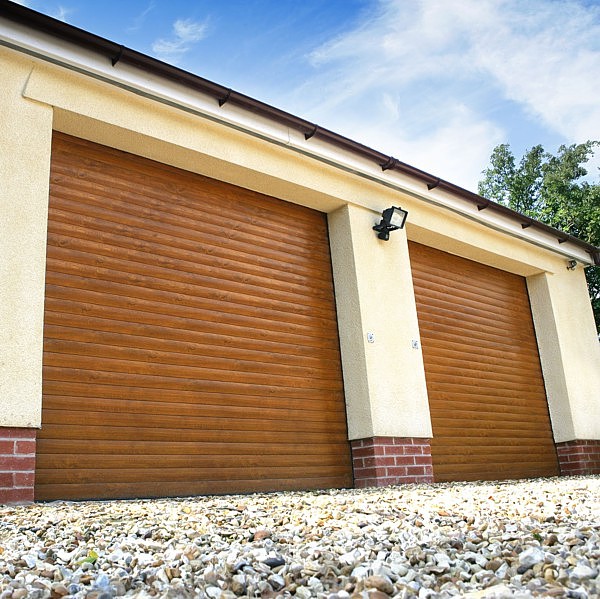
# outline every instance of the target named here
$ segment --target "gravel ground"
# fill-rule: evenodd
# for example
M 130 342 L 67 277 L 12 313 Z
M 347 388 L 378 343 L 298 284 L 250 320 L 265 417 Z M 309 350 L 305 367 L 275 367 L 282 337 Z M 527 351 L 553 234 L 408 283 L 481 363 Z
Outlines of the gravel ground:
M 0 508 L 0 599 L 151 597 L 230 599 L 237 597 L 363 598 L 536 597 L 600 598 L 600 476 L 489 483 L 462 483 L 390 487 L 377 489 L 103 502 L 59 502 Z

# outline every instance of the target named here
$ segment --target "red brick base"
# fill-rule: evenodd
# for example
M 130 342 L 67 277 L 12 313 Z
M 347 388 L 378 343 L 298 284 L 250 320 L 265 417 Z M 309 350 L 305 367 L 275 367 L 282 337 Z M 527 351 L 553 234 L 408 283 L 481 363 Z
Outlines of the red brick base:
M 429 439 L 388 437 L 374 437 L 351 441 L 355 487 L 360 488 L 372 486 L 382 487 L 395 484 L 416 483 L 433 483 L 433 469 Z
M 34 496 L 35 459 L 36 445 L 36 430 L 23 428 L 6 428 L 0 427 L 0 504 L 33 502 Z
M 556 444 L 561 474 L 564 476 L 600 474 L 600 440 L 575 440 L 568 442 L 560 443 Z

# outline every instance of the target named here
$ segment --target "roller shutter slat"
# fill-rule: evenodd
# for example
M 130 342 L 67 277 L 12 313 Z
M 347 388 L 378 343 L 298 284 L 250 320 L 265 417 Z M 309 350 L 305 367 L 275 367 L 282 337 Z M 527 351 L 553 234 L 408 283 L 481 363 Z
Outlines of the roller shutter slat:
M 115 221 L 105 219 L 110 212 L 98 210 L 97 216 L 87 216 L 72 212 L 79 204 L 75 201 L 69 203 L 62 201 L 63 209 L 59 209 L 60 201 L 55 200 L 53 210 L 54 220 L 49 223 L 49 234 L 58 234 L 67 231 L 69 237 L 86 237 L 92 229 L 96 240 L 108 242 L 115 246 L 143 250 L 169 256 L 182 253 L 201 257 L 209 255 L 219 260 L 233 261 L 250 270 L 266 268 L 279 274 L 287 272 L 301 276 L 307 276 L 329 282 L 331 274 L 319 265 L 309 264 L 302 260 L 295 262 L 281 260 L 281 256 L 275 252 L 265 256 L 254 254 L 254 260 L 249 260 L 252 255 L 242 253 L 220 240 L 221 246 L 203 244 L 197 239 L 186 239 L 144 230 L 118 222 L 118 215 L 115 215 Z M 214 241 L 220 239 L 214 235 Z
M 310 281 L 315 285 L 322 285 L 326 287 L 330 283 L 330 279 L 325 272 L 315 269 L 307 269 L 295 268 L 284 262 L 276 263 L 272 260 L 265 259 L 246 263 L 241 261 L 238 254 L 228 254 L 224 252 L 208 254 L 195 243 L 184 244 L 181 248 L 175 248 L 171 245 L 149 241 L 142 241 L 138 239 L 94 229 L 94 236 L 96 243 L 95 247 L 97 251 L 102 251 L 109 255 L 118 255 L 120 251 L 125 250 L 140 252 L 153 256 L 160 256 L 166 258 L 183 258 L 196 264 L 207 264 L 223 271 L 236 267 L 240 272 L 252 274 L 277 276 L 281 281 L 288 281 L 294 283 L 305 284 Z M 55 237 L 64 246 L 63 239 L 68 239 L 72 243 L 77 240 L 85 240 L 88 230 L 84 227 L 53 221 L 48 231 L 48 242 L 51 246 Z
M 295 477 L 271 478 L 260 479 L 254 478 L 252 471 L 247 471 L 246 478 L 238 480 L 187 480 L 182 482 L 176 481 L 148 481 L 132 483 L 115 483 L 103 482 L 87 484 L 49 484 L 44 486 L 44 494 L 49 501 L 68 497 L 103 497 L 107 499 L 121 498 L 134 495 L 141 497 L 161 497 L 167 493 L 171 496 L 202 495 L 211 494 L 238 493 L 240 488 L 247 489 L 247 492 L 262 492 L 269 491 L 275 488 L 281 491 L 314 488 L 339 488 L 347 485 L 348 475 L 314 477 L 301 475 Z
M 171 352 L 175 354 L 192 355 L 201 354 L 208 355 L 210 351 L 215 358 L 224 358 L 254 362 L 267 366 L 304 367 L 327 371 L 331 376 L 333 367 L 340 364 L 328 361 L 317 356 L 300 356 L 278 352 L 261 351 L 234 347 L 229 343 L 225 345 L 218 346 L 187 341 L 165 339 L 153 337 L 84 329 L 77 327 L 69 327 L 46 324 L 47 339 L 54 339 L 77 342 L 98 343 L 102 345 L 116 346 L 122 348 L 163 352 Z M 276 354 L 277 364 L 265 365 L 266 359 Z
M 330 347 L 315 347 L 303 346 L 284 341 L 278 341 L 273 339 L 263 340 L 261 345 L 257 346 L 253 339 L 248 339 L 234 335 L 193 330 L 188 327 L 176 328 L 167 321 L 156 321 L 141 323 L 133 323 L 126 319 L 122 321 L 111 318 L 96 317 L 91 315 L 84 310 L 80 310 L 81 314 L 75 314 L 61 311 L 53 311 L 46 310 L 45 320 L 47 324 L 63 328 L 74 328 L 78 329 L 88 326 L 90 330 L 96 331 L 162 339 L 223 347 L 233 347 L 241 350 L 246 349 L 265 352 L 282 353 L 298 356 L 306 356 L 325 359 L 331 355 Z M 54 310 L 59 310 L 65 308 L 63 304 L 56 305 Z
M 133 431 L 127 427 L 110 427 L 81 424 L 75 427 L 65 424 L 49 424 L 45 425 L 46 433 L 42 439 L 51 438 L 61 439 L 65 438 L 76 439 L 83 443 L 91 442 L 96 443 L 109 443 L 113 441 L 128 441 L 134 438 L 143 441 L 160 441 L 164 443 L 185 439 L 198 443 L 238 443 L 242 438 L 244 442 L 281 444 L 281 452 L 285 443 L 297 443 L 301 440 L 308 444 L 324 442 L 324 435 L 320 432 L 306 432 L 295 435 L 287 431 L 256 430 L 246 431 L 243 435 L 237 430 L 210 430 L 170 428 L 150 428 L 136 427 Z M 343 442 L 343 435 L 337 435 L 330 434 L 325 438 L 337 444 Z M 65 484 L 69 484 L 68 479 L 68 473 L 63 473 Z M 168 467 L 168 461 L 165 461 L 165 467 Z
M 265 406 L 234 406 L 222 403 L 208 404 L 193 404 L 177 401 L 135 400 L 121 398 L 111 398 L 81 397 L 64 395 L 53 397 L 53 405 L 55 410 L 62 410 L 94 412 L 104 412 L 130 414 L 137 414 L 141 409 L 148 414 L 171 416 L 174 412 L 178 415 L 204 418 L 213 417 L 244 419 L 260 419 L 266 422 L 271 420 L 276 421 L 282 419 L 311 422 L 322 422 L 337 418 L 340 411 L 337 404 L 333 404 L 337 409 L 330 409 L 326 410 L 324 406 L 306 405 L 302 408 L 282 407 L 269 408 Z
M 207 479 L 228 481 L 246 479 L 250 476 L 259 479 L 271 477 L 292 477 L 296 476 L 315 477 L 326 475 L 340 476 L 344 474 L 344 468 L 336 465 L 317 466 L 307 465 L 297 466 L 289 465 L 281 467 L 272 466 L 262 467 L 258 466 L 228 467 L 223 468 L 209 467 L 179 468 L 169 465 L 169 467 L 110 469 L 70 469 L 70 479 L 73 484 L 87 484 L 96 482 L 99 478 L 103 478 L 105 484 L 118 483 L 134 484 L 139 482 L 143 483 L 149 480 L 166 483 L 190 481 L 193 472 L 201 480 Z M 53 469 L 47 472 L 40 468 L 39 473 L 46 479 L 48 486 L 63 481 L 59 469 Z
M 251 456 L 264 455 L 285 456 L 289 455 L 298 456 L 335 456 L 344 451 L 347 444 L 343 441 L 337 445 L 331 442 L 323 443 L 313 443 L 309 445 L 292 441 L 273 443 L 250 443 L 246 442 L 218 443 L 203 443 L 172 441 L 167 444 L 157 441 L 112 441 L 110 446 L 103 444 L 82 444 L 78 439 L 42 439 L 43 450 L 40 460 L 47 454 L 58 454 L 72 456 L 88 455 L 99 456 L 128 455 L 132 456 L 147 455 L 157 456 L 166 455 L 182 456 L 189 455 L 202 455 L 214 460 L 215 456 L 229 455 Z
M 61 380 L 52 380 L 49 370 L 45 379 L 45 392 L 60 402 L 63 397 L 71 398 L 71 402 L 85 406 L 85 401 L 97 399 L 120 400 L 162 402 L 168 405 L 193 404 L 197 402 L 197 391 L 174 388 L 162 388 L 122 386 L 110 384 L 101 384 L 95 378 L 94 397 L 84 394 L 89 393 L 88 383 L 83 381 L 72 382 Z M 330 393 L 325 400 L 319 394 L 305 393 L 301 396 L 288 398 L 279 393 L 272 397 L 268 395 L 250 395 L 246 386 L 238 394 L 212 391 L 204 391 L 202 406 L 234 406 L 244 410 L 259 407 L 270 409 L 292 409 L 313 411 L 321 409 L 326 412 L 338 412 L 344 409 L 342 401 L 343 397 L 340 393 Z

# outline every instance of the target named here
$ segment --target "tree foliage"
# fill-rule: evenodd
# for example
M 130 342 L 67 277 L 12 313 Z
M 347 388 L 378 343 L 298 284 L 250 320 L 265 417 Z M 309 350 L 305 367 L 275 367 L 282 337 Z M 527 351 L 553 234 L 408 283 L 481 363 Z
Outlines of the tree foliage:
M 583 178 L 589 173 L 584 166 L 593 154 L 600 141 L 589 141 L 585 143 L 560 146 L 556 155 L 546 152 L 540 144 L 525 153 L 518 164 L 508 144 L 502 144 L 495 147 L 490 158 L 490 166 L 483 171 L 483 179 L 479 182 L 478 191 L 480 195 L 508 206 L 517 211 L 581 239 L 596 246 L 600 246 L 600 176 L 593 182 Z M 591 266 L 585 271 L 597 328 L 600 333 L 600 267 Z

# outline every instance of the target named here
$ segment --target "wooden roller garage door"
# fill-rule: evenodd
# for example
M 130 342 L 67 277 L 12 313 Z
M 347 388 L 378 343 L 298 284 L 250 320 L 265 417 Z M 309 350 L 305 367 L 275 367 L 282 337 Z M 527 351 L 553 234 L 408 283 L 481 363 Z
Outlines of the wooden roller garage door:
M 558 475 L 558 467 L 525 278 L 411 242 L 410 253 L 433 429 L 432 450 L 435 481 L 517 478 Z
M 352 482 L 326 221 L 325 214 L 61 134 L 55 134 L 53 142 L 46 287 L 42 429 L 39 433 L 36 478 L 36 499 L 156 496 L 351 486 Z

